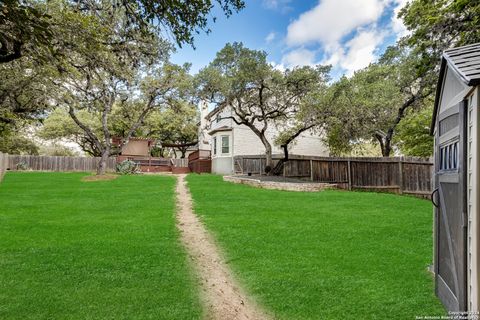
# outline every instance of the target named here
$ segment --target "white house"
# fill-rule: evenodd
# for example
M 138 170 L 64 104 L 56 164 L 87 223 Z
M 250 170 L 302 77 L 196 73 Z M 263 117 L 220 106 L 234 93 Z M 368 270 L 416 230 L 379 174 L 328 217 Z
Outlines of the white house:
M 212 172 L 219 174 L 232 174 L 234 171 L 234 157 L 244 155 L 258 155 L 265 154 L 265 149 L 259 138 L 253 133 L 251 129 L 244 125 L 238 125 L 233 120 L 228 118 L 232 115 L 232 111 L 229 106 L 217 107 L 209 113 L 207 103 L 200 103 L 201 117 L 199 140 L 199 149 L 210 150 L 212 158 Z M 290 155 L 319 156 L 328 156 L 329 152 L 319 135 L 308 131 L 296 138 L 289 149 Z M 272 123 L 267 130 L 266 136 L 272 146 L 272 151 L 273 155 L 283 155 L 283 151 L 278 146 L 274 145 L 274 139 L 279 134 L 278 130 Z
M 432 195 L 432 200 L 435 205 L 435 237 L 434 264 L 436 293 L 449 311 L 465 311 L 476 312 L 480 311 L 480 296 L 479 292 L 480 278 L 480 209 L 478 202 L 480 197 L 480 155 L 479 125 L 480 115 L 479 109 L 480 101 L 480 43 L 468 46 L 446 50 L 443 55 L 436 95 L 432 126 L 432 132 L 435 138 L 435 189 Z

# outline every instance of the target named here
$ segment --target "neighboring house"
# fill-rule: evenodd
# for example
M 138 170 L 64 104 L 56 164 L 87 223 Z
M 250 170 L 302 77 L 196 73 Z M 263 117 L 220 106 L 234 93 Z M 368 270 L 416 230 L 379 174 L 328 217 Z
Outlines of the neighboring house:
M 151 157 L 151 149 L 157 145 L 158 141 L 151 138 L 147 138 L 133 137 L 123 146 L 119 155 L 125 157 L 131 157 L 135 156 L 140 157 Z M 180 159 L 181 157 L 181 153 L 178 149 L 169 146 L 165 148 L 164 156 L 165 158 Z M 188 155 L 197 150 L 197 146 L 188 147 L 185 153 L 185 158 L 188 158 Z M 122 142 L 121 138 L 115 137 L 111 140 L 113 144 L 119 146 Z
M 126 144 L 122 146 L 120 153 L 121 156 L 138 156 L 149 157 L 151 148 L 155 145 L 156 141 L 150 138 L 142 138 L 132 137 Z M 122 143 L 122 139 L 116 137 L 112 139 L 112 143 L 117 146 Z
M 208 105 L 204 102 L 200 103 L 201 117 L 199 141 L 199 150 L 210 150 L 212 159 L 212 172 L 220 174 L 232 174 L 234 171 L 234 156 L 257 155 L 265 154 L 265 149 L 259 138 L 247 126 L 236 124 L 233 120 L 228 118 L 232 115 L 232 111 L 229 106 L 218 107 L 208 113 Z M 329 156 L 329 151 L 322 141 L 321 137 L 316 134 L 308 131 L 301 135 L 294 141 L 289 149 L 290 155 L 319 156 Z M 272 151 L 273 155 L 283 156 L 283 151 L 273 143 L 279 132 L 272 123 L 267 130 L 267 137 L 272 146 Z
M 463 311 L 480 312 L 479 281 L 480 265 L 480 209 L 479 205 L 480 193 L 479 185 L 480 175 L 480 143 L 479 139 L 480 111 L 480 43 L 463 47 L 446 50 L 443 56 L 436 96 L 432 126 L 432 132 L 435 137 L 435 190 L 431 196 L 435 204 L 434 255 L 435 289 L 437 295 L 449 311 Z M 475 313 L 471 313 L 473 320 Z
M 164 154 L 164 156 L 168 158 L 179 159 L 182 157 L 182 153 L 178 149 L 171 147 L 170 146 Z M 189 146 L 186 151 L 185 153 L 185 157 L 183 158 L 188 158 L 189 155 L 197 150 L 198 150 L 197 145 L 193 145 L 195 146 Z

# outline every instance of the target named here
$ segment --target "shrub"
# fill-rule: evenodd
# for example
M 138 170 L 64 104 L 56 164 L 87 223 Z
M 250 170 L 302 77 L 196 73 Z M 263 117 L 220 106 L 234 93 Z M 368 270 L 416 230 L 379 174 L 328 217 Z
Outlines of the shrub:
M 116 168 L 117 172 L 123 175 L 134 174 L 138 173 L 139 171 L 138 165 L 133 161 L 129 160 L 125 160 L 120 163 L 117 164 Z
M 29 166 L 26 161 L 21 161 L 16 165 L 16 169 L 19 170 L 28 170 L 29 168 Z

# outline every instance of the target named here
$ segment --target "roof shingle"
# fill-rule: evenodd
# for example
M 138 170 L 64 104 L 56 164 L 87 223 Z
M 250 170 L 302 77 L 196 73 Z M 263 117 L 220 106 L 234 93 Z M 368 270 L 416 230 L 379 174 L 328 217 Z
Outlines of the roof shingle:
M 454 69 L 460 77 L 460 79 L 470 86 L 474 86 L 480 84 L 480 42 L 475 44 L 469 45 L 461 47 L 449 49 L 444 52 L 443 57 L 448 63 L 450 67 Z

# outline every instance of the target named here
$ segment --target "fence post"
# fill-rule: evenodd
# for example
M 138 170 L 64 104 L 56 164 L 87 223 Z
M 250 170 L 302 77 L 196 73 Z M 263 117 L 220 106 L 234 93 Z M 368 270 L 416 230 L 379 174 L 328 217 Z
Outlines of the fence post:
M 314 160 L 310 159 L 310 179 L 311 181 L 315 180 L 313 178 L 313 161 Z
M 402 156 L 399 160 L 399 187 L 400 185 L 399 193 L 402 194 L 403 194 L 403 158 Z
M 352 190 L 352 185 L 351 168 L 351 161 L 349 158 L 347 162 L 348 179 L 348 190 Z

